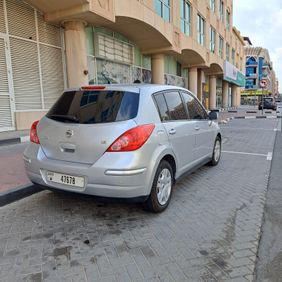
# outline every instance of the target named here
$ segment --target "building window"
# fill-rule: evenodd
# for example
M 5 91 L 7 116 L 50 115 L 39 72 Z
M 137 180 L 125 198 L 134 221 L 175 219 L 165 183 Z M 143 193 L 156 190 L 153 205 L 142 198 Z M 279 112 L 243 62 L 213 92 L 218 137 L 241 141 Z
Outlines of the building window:
M 220 35 L 219 38 L 219 54 L 220 58 L 224 59 L 223 58 L 223 49 L 224 41 L 222 37 Z
M 235 65 L 235 50 L 236 49 L 232 48 L 232 64 Z
M 230 13 L 227 9 L 226 11 L 226 26 L 229 31 L 230 29 Z
M 155 10 L 158 15 L 162 17 L 165 21 L 170 22 L 170 0 L 155 0 Z
M 210 30 L 210 51 L 213 53 L 215 53 L 215 42 L 216 32 L 215 30 L 211 25 Z
M 204 46 L 205 34 L 205 21 L 203 17 L 199 15 L 198 16 L 198 22 L 197 26 L 198 38 L 198 43 L 203 46 Z
M 190 36 L 191 34 L 191 7 L 188 1 L 186 0 L 181 0 L 181 5 L 180 9 L 181 17 L 181 31 L 187 35 Z
M 224 5 L 223 1 L 219 1 L 219 16 L 221 21 L 224 22 Z
M 215 11 L 215 0 L 210 0 L 210 8 L 214 13 Z
M 229 63 L 230 59 L 230 46 L 227 42 L 226 44 L 226 59 Z

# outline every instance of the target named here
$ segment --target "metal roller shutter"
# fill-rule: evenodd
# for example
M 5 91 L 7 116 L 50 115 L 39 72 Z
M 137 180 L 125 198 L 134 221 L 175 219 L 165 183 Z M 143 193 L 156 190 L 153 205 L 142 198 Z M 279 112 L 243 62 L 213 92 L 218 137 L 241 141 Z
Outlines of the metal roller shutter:
M 46 109 L 50 108 L 62 93 L 64 89 L 63 67 L 62 60 L 62 53 L 61 49 L 40 44 L 41 67 L 44 98 L 44 104 Z
M 36 35 L 35 16 L 34 9 L 29 6 L 22 1 L 18 0 L 7 0 L 6 3 L 8 19 L 8 24 L 9 34 L 12 35 L 17 36 L 28 39 L 36 40 Z
M 0 0 L 0 32 L 5 33 L 6 33 L 5 23 L 4 10 L 3 0 Z
M 61 47 L 61 41 L 60 28 L 46 23 L 42 15 L 38 13 L 38 18 L 37 16 L 38 21 L 38 25 L 39 41 L 43 43 L 45 43 L 56 46 Z
M 0 130 L 3 130 L 4 128 L 8 128 L 12 127 L 12 121 L 10 103 L 9 87 L 8 80 L 7 68 L 5 52 L 5 46 L 4 39 L 0 37 Z
M 1 129 L 6 128 L 4 129 L 12 127 L 12 122 L 10 104 L 10 97 L 8 96 L 4 96 L 0 95 L 0 132 L 1 130 Z
M 9 87 L 8 82 L 7 69 L 5 51 L 5 46 L 4 39 L 2 38 L 0 38 L 0 96 L 2 92 L 3 93 L 9 93 Z
M 33 42 L 25 41 L 20 39 L 10 38 L 11 54 L 12 68 L 13 72 L 14 90 L 15 98 L 16 110 L 23 110 L 42 109 L 41 91 L 38 60 L 37 44 Z

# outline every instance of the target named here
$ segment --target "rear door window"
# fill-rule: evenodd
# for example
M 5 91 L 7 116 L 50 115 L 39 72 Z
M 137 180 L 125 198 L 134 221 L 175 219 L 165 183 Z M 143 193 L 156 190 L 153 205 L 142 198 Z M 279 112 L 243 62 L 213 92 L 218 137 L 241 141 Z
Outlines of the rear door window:
M 170 120 L 169 113 L 165 99 L 162 93 L 154 95 L 154 97 L 157 107 L 158 108 L 161 121 L 166 121 Z
M 207 114 L 206 112 L 198 101 L 198 100 L 188 93 L 182 92 L 183 100 L 184 98 L 184 103 L 186 104 L 188 112 L 188 118 L 192 120 L 192 119 L 196 120 L 201 119 L 207 119 Z
M 48 118 L 62 122 L 69 122 L 85 124 L 105 123 L 112 122 L 123 121 L 135 118 L 137 115 L 139 103 L 139 93 L 126 92 L 122 91 L 96 91 L 71 91 L 63 93 L 63 94 L 46 115 Z
M 184 105 L 180 96 L 179 92 L 175 91 L 170 91 L 172 92 L 165 92 L 164 94 L 166 102 L 168 107 L 169 115 L 171 120 L 183 120 L 187 119 L 187 114 Z
M 187 114 L 184 105 L 180 96 L 179 92 L 175 91 L 171 91 L 169 92 L 159 93 L 154 95 L 154 98 L 159 111 L 160 117 L 162 121 L 167 121 L 172 120 L 170 121 L 179 120 L 183 120 L 187 119 Z

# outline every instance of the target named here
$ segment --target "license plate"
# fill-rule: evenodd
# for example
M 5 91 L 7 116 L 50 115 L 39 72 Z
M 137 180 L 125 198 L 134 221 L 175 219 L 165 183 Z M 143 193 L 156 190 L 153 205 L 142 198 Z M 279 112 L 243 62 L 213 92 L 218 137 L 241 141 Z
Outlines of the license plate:
M 70 186 L 79 187 L 81 188 L 84 187 L 84 179 L 85 178 L 76 176 L 64 174 L 53 172 L 47 172 L 47 177 L 48 181 L 66 185 Z

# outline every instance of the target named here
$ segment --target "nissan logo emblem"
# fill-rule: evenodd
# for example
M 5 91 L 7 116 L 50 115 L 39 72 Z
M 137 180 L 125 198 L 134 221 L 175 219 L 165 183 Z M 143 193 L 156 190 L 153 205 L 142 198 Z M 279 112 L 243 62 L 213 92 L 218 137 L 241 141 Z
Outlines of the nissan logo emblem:
M 67 130 L 66 133 L 66 137 L 68 138 L 72 137 L 74 133 L 73 130 Z

